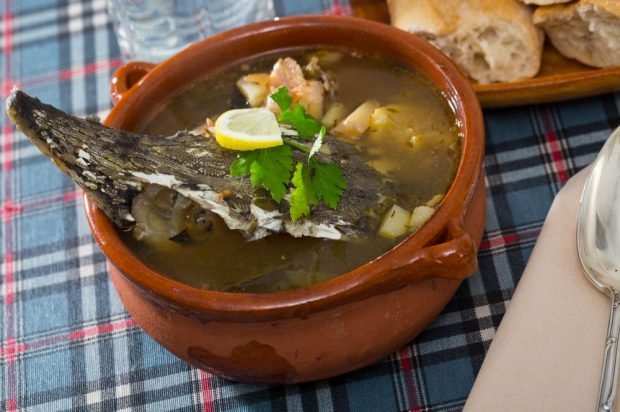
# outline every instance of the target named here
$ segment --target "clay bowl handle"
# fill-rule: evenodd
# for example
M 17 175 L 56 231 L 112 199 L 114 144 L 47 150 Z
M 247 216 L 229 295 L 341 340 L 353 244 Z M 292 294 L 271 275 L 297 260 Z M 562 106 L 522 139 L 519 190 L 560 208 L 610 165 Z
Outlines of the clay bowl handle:
M 114 105 L 120 101 L 125 93 L 142 79 L 156 64 L 139 61 L 135 61 L 133 62 L 129 62 L 119 67 L 113 74 L 110 84 L 110 93 Z
M 390 272 L 408 283 L 421 281 L 433 278 L 442 278 L 456 280 L 462 280 L 474 273 L 477 268 L 477 250 L 475 242 L 465 230 L 461 218 L 452 218 L 447 224 L 443 236 L 443 240 L 436 244 L 421 249 L 411 254 L 405 259 L 399 261 L 391 268 Z

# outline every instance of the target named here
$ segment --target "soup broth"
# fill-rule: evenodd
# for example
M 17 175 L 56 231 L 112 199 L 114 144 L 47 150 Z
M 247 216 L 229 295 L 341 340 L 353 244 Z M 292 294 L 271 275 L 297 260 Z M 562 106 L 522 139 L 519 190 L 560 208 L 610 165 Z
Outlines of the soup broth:
M 394 203 L 409 211 L 430 202 L 434 206 L 448 190 L 456 172 L 460 155 L 460 135 L 455 118 L 442 95 L 421 74 L 379 57 L 347 52 L 312 51 L 300 53 L 286 53 L 304 66 L 315 56 L 319 56 L 319 63 L 335 87 L 335 92 L 327 95 L 324 106 L 328 110 L 337 101 L 349 113 L 367 100 L 378 102 L 373 124 L 360 138 L 353 141 L 365 161 L 384 175 L 384 185 L 390 185 L 397 195 Z M 322 281 L 347 272 L 383 254 L 403 239 L 406 235 L 391 239 L 374 234 L 359 239 L 333 240 L 277 234 L 255 241 L 246 241 L 238 231 L 228 229 L 222 219 L 213 220 L 213 229 L 202 240 L 183 243 L 173 241 L 150 243 L 137 240 L 129 231 L 121 234 L 128 247 L 149 266 L 171 278 L 199 288 L 240 292 L 269 292 L 299 287 Z M 206 117 L 214 118 L 229 109 L 247 107 L 246 101 L 234 84 L 240 77 L 249 73 L 269 72 L 279 56 L 267 56 L 225 71 L 199 82 L 173 99 L 150 123 L 146 132 L 153 134 L 172 134 L 178 130 L 191 129 L 204 122 Z M 327 139 L 348 139 L 328 133 Z

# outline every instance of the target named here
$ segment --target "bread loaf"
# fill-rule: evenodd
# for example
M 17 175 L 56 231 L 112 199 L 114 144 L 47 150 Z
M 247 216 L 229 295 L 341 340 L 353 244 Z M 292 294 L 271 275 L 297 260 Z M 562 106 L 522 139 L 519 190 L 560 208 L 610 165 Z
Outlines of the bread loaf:
M 453 60 L 468 76 L 481 83 L 498 82 L 508 82 L 535 76 L 539 70 L 544 36 L 542 31 L 532 24 L 532 10 L 518 0 L 388 0 L 388 4 L 392 25 L 416 34 L 423 37 Z
M 620 65 L 620 0 L 581 0 L 572 4 L 547 6 L 538 8 L 534 15 L 534 22 L 545 30 L 555 48 L 567 57 L 573 58 L 585 64 L 601 68 Z
M 526 4 L 536 5 L 540 6 L 565 3 L 572 1 L 573 0 L 520 0 L 522 1 Z

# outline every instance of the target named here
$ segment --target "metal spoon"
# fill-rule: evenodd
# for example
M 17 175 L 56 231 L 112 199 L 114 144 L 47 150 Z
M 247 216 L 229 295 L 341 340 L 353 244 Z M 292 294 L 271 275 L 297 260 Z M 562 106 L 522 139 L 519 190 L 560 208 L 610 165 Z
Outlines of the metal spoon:
M 595 160 L 591 173 L 585 185 L 581 198 L 577 226 L 577 243 L 579 258 L 587 276 L 596 287 L 611 297 L 612 303 L 597 403 L 596 411 L 613 411 L 616 389 L 616 380 L 620 366 L 620 356 L 618 356 L 618 341 L 620 337 L 620 127 L 610 137 Z

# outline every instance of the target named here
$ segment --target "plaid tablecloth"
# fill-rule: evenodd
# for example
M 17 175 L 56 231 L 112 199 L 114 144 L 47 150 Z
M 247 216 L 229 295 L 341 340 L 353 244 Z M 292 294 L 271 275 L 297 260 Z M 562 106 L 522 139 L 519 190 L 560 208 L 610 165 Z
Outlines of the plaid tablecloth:
M 1 115 L 0 184 L 1 247 L 0 342 L 0 410 L 52 411 L 57 410 L 277 410 L 390 411 L 394 410 L 445 411 L 461 409 L 526 263 L 553 198 L 568 178 L 590 162 L 612 129 L 620 124 L 620 95 L 615 94 L 563 103 L 486 111 L 488 216 L 479 261 L 479 272 L 465 282 L 443 313 L 416 340 L 375 364 L 357 372 L 314 383 L 285 386 L 248 385 L 232 382 L 190 367 L 167 352 L 141 331 L 126 313 L 109 281 L 102 253 L 94 243 L 84 218 L 81 196 L 72 183 Z M 6 97 L 13 84 L 71 113 L 105 115 L 111 104 L 107 86 L 112 73 L 120 63 L 118 50 L 105 9 L 105 0 L 1 0 L 0 72 L 2 97 Z M 321 12 L 348 13 L 347 2 L 276 0 L 277 15 Z

